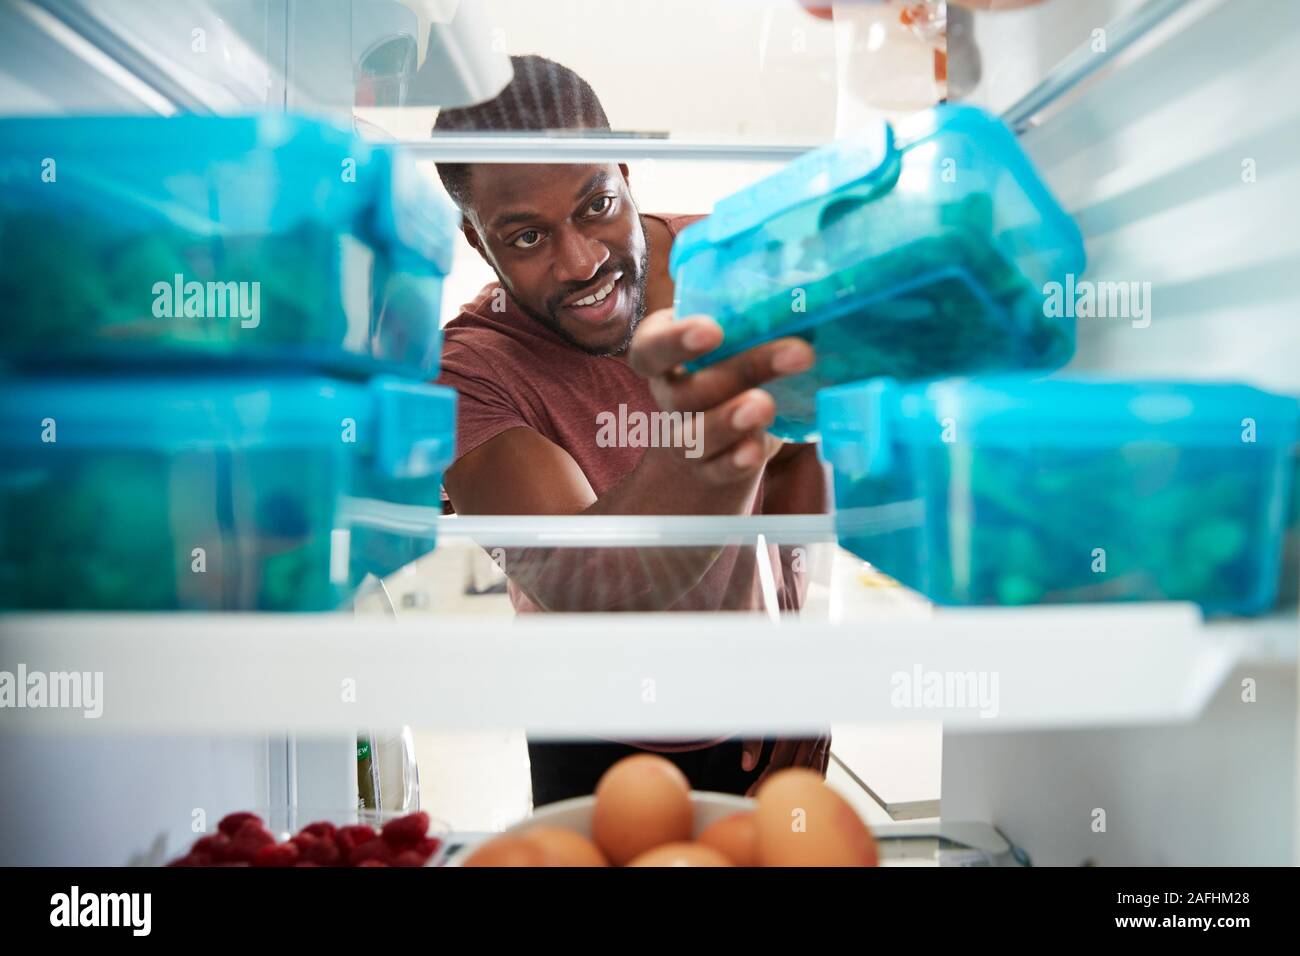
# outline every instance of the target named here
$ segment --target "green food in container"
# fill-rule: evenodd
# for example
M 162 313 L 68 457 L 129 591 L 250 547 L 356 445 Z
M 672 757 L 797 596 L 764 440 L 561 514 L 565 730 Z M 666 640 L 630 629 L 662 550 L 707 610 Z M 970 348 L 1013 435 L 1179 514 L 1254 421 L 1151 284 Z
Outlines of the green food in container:
M 411 539 L 399 530 L 377 530 L 356 525 L 348 508 L 356 498 L 408 505 L 435 502 L 454 441 L 454 393 L 444 388 L 382 376 L 367 384 L 282 373 L 273 377 L 150 375 L 9 380 L 0 387 L 0 608 L 40 610 L 326 610 L 339 606 L 366 573 L 384 575 L 435 546 L 432 533 Z
M 450 269 L 459 217 L 407 153 L 360 140 L 347 130 L 289 115 L 246 117 L 43 117 L 0 120 L 0 289 L 9 319 L 0 328 L 0 356 L 25 369 L 188 361 L 303 366 L 360 376 L 385 372 L 433 377 L 440 357 L 439 315 L 443 280 Z
M 776 435 L 798 441 L 815 437 L 815 393 L 825 386 L 878 376 L 911 379 L 985 370 L 1058 367 L 1068 360 L 1075 344 L 1072 321 L 1045 314 L 1043 285 L 1084 269 L 1084 252 L 1078 229 L 1051 197 L 1011 135 L 998 121 L 970 107 L 943 107 L 914 117 L 894 131 L 886 125 L 806 154 L 772 176 L 721 201 L 710 217 L 683 230 L 671 252 L 678 317 L 707 314 L 724 326 L 723 346 L 689 365 L 699 369 L 771 339 L 795 334 L 814 344 L 818 362 L 809 372 L 765 385 L 777 400 Z
M 944 380 L 907 386 L 885 381 L 827 390 L 818 405 L 826 458 L 835 470 L 836 521 L 842 546 L 940 604 L 1010 605 L 1111 601 L 1183 600 L 1197 602 L 1207 613 L 1258 614 L 1274 606 L 1284 530 L 1292 500 L 1291 450 L 1300 432 L 1300 407 L 1295 400 L 1236 385 L 1007 377 Z

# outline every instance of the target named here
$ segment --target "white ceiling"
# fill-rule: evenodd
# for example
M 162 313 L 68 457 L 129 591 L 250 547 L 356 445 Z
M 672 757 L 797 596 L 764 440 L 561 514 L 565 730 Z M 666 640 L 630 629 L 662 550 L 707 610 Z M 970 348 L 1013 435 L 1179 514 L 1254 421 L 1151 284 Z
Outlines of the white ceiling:
M 834 26 L 807 14 L 792 0 L 481 0 L 487 3 L 508 54 L 539 53 L 574 69 L 595 88 L 615 128 L 671 132 L 675 136 L 705 139 L 735 139 L 798 143 L 823 142 L 833 135 L 835 120 Z
M 825 142 L 834 136 L 836 119 L 835 27 L 807 14 L 795 0 L 461 0 L 486 5 L 492 25 L 492 42 L 508 54 L 539 54 L 574 69 L 593 86 L 615 129 L 672 133 L 673 138 L 801 144 Z M 427 139 L 437 108 L 357 110 L 358 115 L 401 139 Z

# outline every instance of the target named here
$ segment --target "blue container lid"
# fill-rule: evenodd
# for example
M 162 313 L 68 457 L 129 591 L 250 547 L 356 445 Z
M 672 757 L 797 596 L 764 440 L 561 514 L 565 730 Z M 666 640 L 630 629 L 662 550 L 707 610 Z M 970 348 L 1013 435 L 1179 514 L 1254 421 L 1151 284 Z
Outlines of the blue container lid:
M 460 232 L 461 214 L 457 208 L 443 197 L 420 170 L 414 157 L 399 148 L 384 148 L 382 155 L 391 166 L 388 194 L 384 200 L 375 204 L 375 231 L 378 236 L 392 236 L 399 247 L 412 251 L 419 257 L 435 264 L 439 272 L 445 276 L 451 272 L 456 237 Z
M 951 137 L 976 143 L 984 163 L 1007 172 L 1026 194 L 1035 210 L 1051 225 L 1054 234 L 1072 239 L 1065 271 L 1082 273 L 1085 263 L 1083 244 L 1077 225 L 1056 203 L 1008 127 L 997 118 L 974 106 L 946 104 L 910 115 L 893 126 L 884 121 L 868 125 L 852 135 L 806 153 L 773 174 L 719 201 L 711 215 L 681 230 L 670 252 L 670 272 L 676 277 L 679 267 L 702 250 L 720 245 L 804 203 L 858 182 L 870 186 L 888 181 L 898 167 L 903 154 L 931 142 L 941 142 Z
M 1007 173 L 1024 193 L 1051 236 L 1058 237 L 1062 259 L 1052 274 L 1060 276 L 1067 273 L 1082 274 L 1086 268 L 1087 258 L 1082 234 L 1077 224 L 1055 199 L 1009 127 L 998 118 L 977 107 L 947 104 L 929 110 L 919 111 L 899 121 L 894 133 L 901 152 L 909 151 L 932 141 L 939 142 L 941 156 L 944 139 L 956 137 L 977 144 L 983 163 Z
M 441 471 L 453 460 L 455 393 L 452 389 L 381 376 L 362 384 L 316 376 L 242 377 L 153 375 L 67 378 L 13 379 L 0 384 L 0 451 L 48 446 L 75 450 L 110 450 L 167 453 L 210 448 L 278 450 L 354 448 L 372 457 L 378 472 L 392 478 L 428 477 Z
M 443 274 L 449 272 L 459 217 L 408 155 L 393 147 L 368 143 L 342 127 L 293 115 L 267 113 L 240 117 L 182 115 L 171 117 L 116 116 L 0 118 L 0 208 L 22 203 L 37 209 L 66 205 L 88 209 L 127 231 L 143 231 L 167 224 L 201 235 L 253 234 L 289 231 L 306 222 L 318 222 L 385 248 L 414 255 L 435 263 Z
M 675 239 L 670 254 L 670 271 L 674 276 L 685 261 L 700 251 L 756 228 L 783 212 L 854 183 L 869 183 L 886 179 L 897 165 L 898 157 L 891 128 L 884 120 L 868 125 L 850 136 L 803 154 L 772 175 L 719 201 L 709 216 L 684 228 Z
M 823 454 L 835 467 L 882 472 L 890 466 L 892 444 L 935 445 L 943 443 L 1009 447 L 1117 447 L 1131 442 L 1158 441 L 1193 447 L 1234 447 L 1249 442 L 1275 449 L 1300 441 L 1300 401 L 1242 384 L 1169 381 L 1124 381 L 1077 375 L 1055 376 L 1007 375 L 945 379 L 904 385 L 886 378 L 829 388 L 818 393 L 818 424 L 823 440 Z

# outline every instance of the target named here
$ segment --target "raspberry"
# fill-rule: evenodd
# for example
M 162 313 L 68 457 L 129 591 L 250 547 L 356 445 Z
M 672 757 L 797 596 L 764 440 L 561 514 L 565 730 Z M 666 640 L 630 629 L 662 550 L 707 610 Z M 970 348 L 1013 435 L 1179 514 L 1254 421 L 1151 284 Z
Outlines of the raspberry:
M 298 847 L 290 843 L 266 845 L 257 851 L 252 860 L 252 865 L 256 867 L 285 867 L 294 865 L 298 861 L 299 855 Z
M 409 849 L 398 854 L 394 859 L 392 865 L 396 867 L 423 867 L 427 859 L 427 857 L 415 850 Z
M 333 823 L 326 821 L 313 822 L 302 828 L 301 834 L 309 834 L 323 839 L 334 838 L 337 829 Z
M 358 868 L 367 867 L 387 867 L 388 864 L 375 859 L 369 859 L 357 864 Z
M 310 846 L 300 847 L 300 859 L 309 862 L 322 866 L 337 866 L 342 863 L 343 857 L 338 847 L 332 842 L 328 840 L 319 840 Z
M 322 864 L 310 861 L 300 860 L 292 865 L 296 868 L 319 868 Z
M 436 837 L 426 837 L 415 844 L 415 849 L 423 855 L 426 859 L 434 855 L 442 845 L 442 841 Z
M 221 862 L 229 857 L 232 849 L 232 839 L 224 833 L 216 833 L 199 838 L 192 847 L 190 853 L 209 856 L 213 862 Z
M 249 821 L 256 821 L 260 827 L 263 822 L 260 817 L 250 812 L 235 812 L 228 815 L 222 819 L 218 825 L 218 831 L 232 838 L 236 835 L 244 824 Z
M 369 860 L 378 860 L 386 865 L 392 862 L 393 851 L 381 838 L 375 838 L 354 848 L 348 855 L 348 864 L 355 867 Z
M 338 829 L 335 834 L 335 841 L 339 849 L 345 856 L 358 846 L 375 838 L 377 833 L 367 825 L 350 825 Z
M 236 840 L 243 836 L 264 834 L 274 840 L 274 838 L 266 828 L 260 819 L 254 819 L 245 822 L 232 837 L 232 840 Z
M 298 847 L 300 851 L 304 850 L 321 842 L 321 838 L 312 834 L 303 832 L 291 837 L 288 842 Z
M 242 861 L 251 862 L 259 850 L 266 846 L 275 844 L 275 837 L 263 827 L 261 821 L 255 819 L 246 821 L 232 840 L 232 844 L 228 859 L 234 861 Z
M 167 867 L 201 867 L 209 865 L 208 859 L 191 853 L 173 860 L 166 864 Z
M 429 817 L 427 813 L 418 812 L 388 822 L 383 826 L 382 833 L 383 839 L 392 847 L 406 847 L 417 842 L 426 836 L 429 826 Z

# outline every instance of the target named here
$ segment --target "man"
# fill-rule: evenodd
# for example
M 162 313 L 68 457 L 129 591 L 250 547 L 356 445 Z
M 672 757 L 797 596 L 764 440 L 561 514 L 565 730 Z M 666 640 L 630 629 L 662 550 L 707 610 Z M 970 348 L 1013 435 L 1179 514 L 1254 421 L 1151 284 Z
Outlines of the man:
M 441 382 L 459 391 L 457 456 L 444 481 L 452 507 L 460 514 L 622 515 L 807 513 L 825 510 L 826 482 L 813 446 L 784 445 L 765 431 L 774 418 L 774 402 L 760 387 L 766 381 L 808 369 L 813 350 L 800 338 L 771 342 L 691 375 L 681 365 L 716 348 L 723 338 L 719 325 L 704 316 L 674 322 L 668 259 L 673 238 L 695 217 L 640 214 L 629 191 L 628 168 L 621 164 L 441 164 L 438 173 L 462 212 L 463 235 L 498 277 L 446 327 Z M 759 557 L 752 547 L 507 550 L 505 564 L 512 601 L 521 610 L 732 610 L 760 607 Z M 743 741 L 723 738 L 669 742 L 529 741 L 534 805 L 591 793 L 602 772 L 619 757 L 642 750 L 658 750 L 681 767 L 694 788 L 745 794 L 766 774 L 793 764 L 825 771 L 830 739 Z M 539 56 L 512 57 L 514 80 L 491 102 L 440 112 L 433 132 L 611 129 L 590 85 L 571 71 Z M 623 405 L 631 412 L 688 414 L 702 426 L 690 449 L 602 442 L 597 423 Z M 802 586 L 786 548 L 768 550 L 780 607 L 798 608 Z

